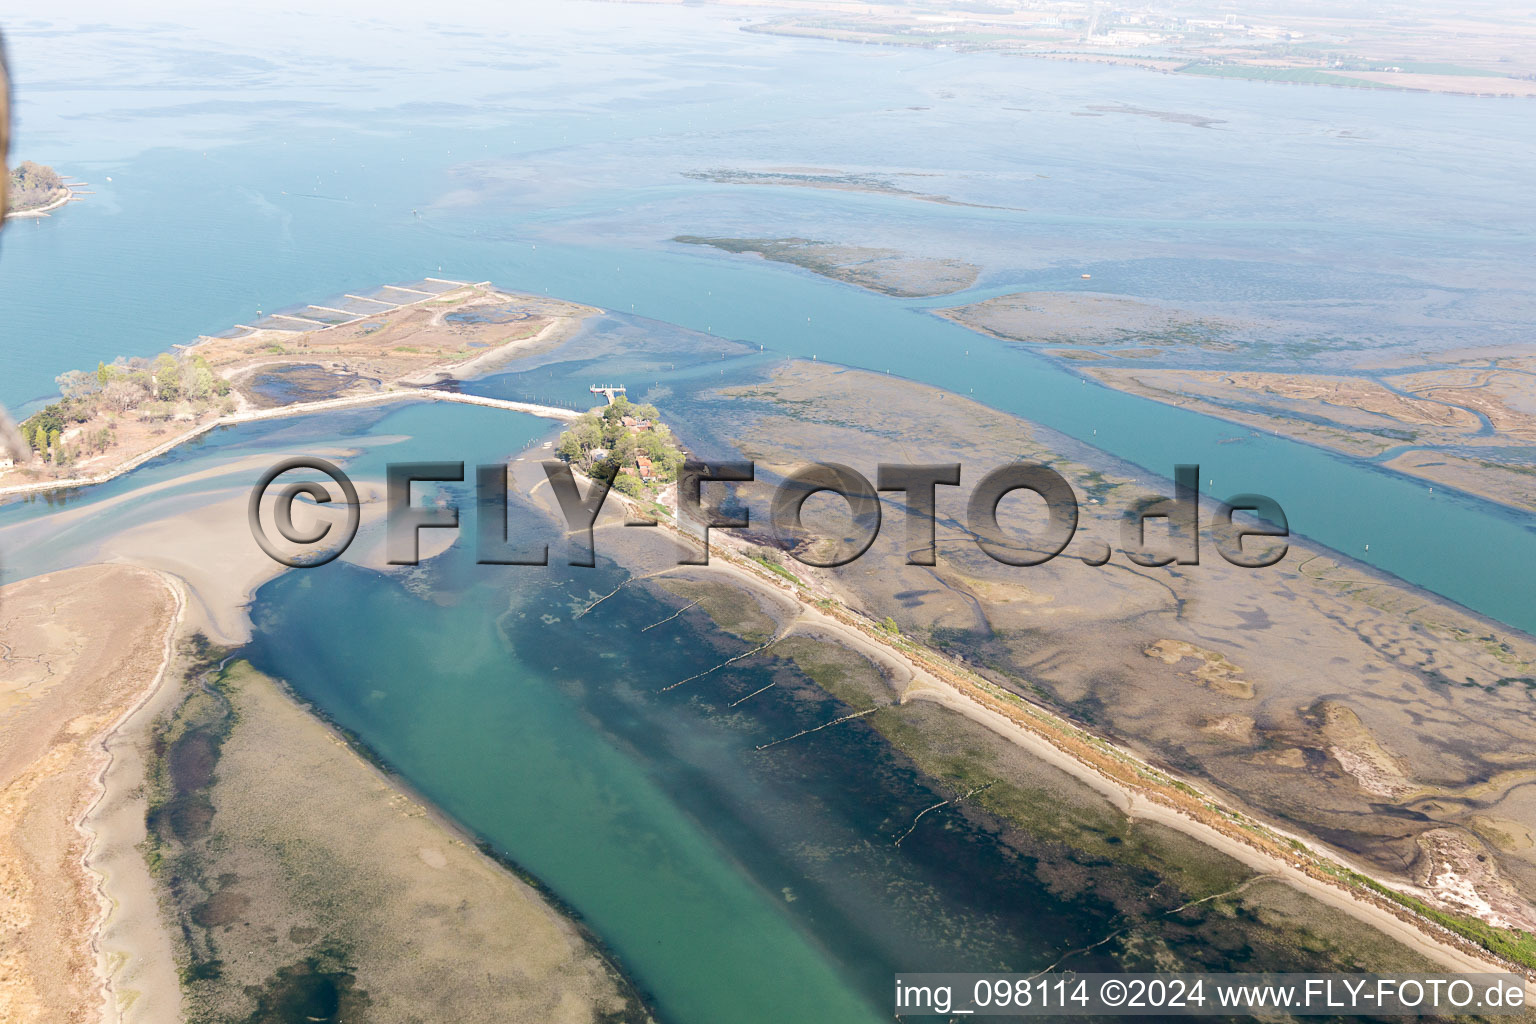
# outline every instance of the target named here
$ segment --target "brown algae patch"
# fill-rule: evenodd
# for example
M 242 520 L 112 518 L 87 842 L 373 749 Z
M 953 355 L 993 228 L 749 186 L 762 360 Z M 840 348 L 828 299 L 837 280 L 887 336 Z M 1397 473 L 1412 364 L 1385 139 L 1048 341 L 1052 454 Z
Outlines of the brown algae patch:
M 1401 798 L 1417 789 L 1399 759 L 1383 747 L 1354 711 L 1342 704 L 1332 701 L 1323 701 L 1317 710 L 1321 717 L 1321 731 L 1329 753 L 1340 766 L 1365 792 L 1394 799 Z
M 1221 653 L 1205 649 L 1188 642 L 1160 639 L 1144 650 L 1146 657 L 1157 659 L 1168 665 L 1177 665 L 1187 659 L 1194 659 L 1199 664 L 1187 674 L 1202 685 L 1225 695 L 1247 700 L 1254 698 L 1254 687 L 1250 681 L 1239 678 L 1243 670 Z
M 796 167 L 755 169 L 722 168 L 705 171 L 684 172 L 685 177 L 722 184 L 809 188 L 823 190 L 857 192 L 946 205 L 987 209 L 1016 209 L 956 200 L 947 195 L 924 193 L 896 185 L 893 180 L 894 175 L 847 172 L 835 169 Z M 905 177 L 920 176 L 907 173 Z
M 702 611 L 722 630 L 754 644 L 765 642 L 778 632 L 778 623 L 754 599 L 739 588 L 717 581 L 674 578 L 659 578 L 656 585 L 675 595 L 696 603 L 697 608 Z
M 1244 745 L 1252 745 L 1255 741 L 1255 720 L 1250 716 L 1238 714 L 1226 714 L 1208 717 L 1199 724 L 1202 731 L 1212 735 L 1226 737 Z
M 1506 852 L 1517 852 L 1533 849 L 1536 845 L 1536 839 L 1530 824 L 1509 819 L 1485 815 L 1473 815 L 1468 820 L 1468 825 L 1484 839 L 1497 848 Z

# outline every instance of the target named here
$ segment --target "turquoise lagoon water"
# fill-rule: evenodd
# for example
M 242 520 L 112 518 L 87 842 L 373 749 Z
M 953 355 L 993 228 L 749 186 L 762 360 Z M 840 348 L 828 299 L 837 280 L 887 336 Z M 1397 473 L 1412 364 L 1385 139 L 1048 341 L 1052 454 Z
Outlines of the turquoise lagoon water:
M 1313 449 L 1100 388 L 1040 359 L 928 315 L 932 303 L 879 297 L 790 268 L 668 243 L 675 234 L 816 237 L 976 259 L 984 273 L 970 298 L 1020 288 L 1075 288 L 1176 300 L 1216 312 L 1304 320 L 1324 339 L 1304 363 L 1327 366 L 1337 350 L 1435 350 L 1518 339 L 1532 320 L 1530 136 L 1517 105 L 1443 97 L 1273 87 L 975 56 L 851 47 L 750 35 L 716 12 L 573 4 L 498 35 L 273 15 L 217 28 L 83 29 L 45 20 L 6 24 L 18 89 L 18 152 L 90 180 L 99 194 L 44 221 L 11 223 L 0 242 L 0 401 L 21 408 L 49 394 L 54 373 L 124 354 L 146 355 L 282 307 L 431 274 L 574 298 L 610 311 L 598 326 L 625 341 L 600 363 L 561 358 L 470 386 L 485 393 L 581 401 L 588 372 L 637 374 L 685 396 L 785 357 L 814 357 L 926 381 L 1032 419 L 1143 468 L 1150 486 L 1177 462 L 1199 462 L 1216 495 L 1258 490 L 1280 500 L 1295 530 L 1515 627 L 1536 632 L 1531 518 Z M 713 693 L 666 702 L 652 691 L 737 649 L 691 618 L 641 644 L 633 629 L 668 612 L 636 587 L 574 624 L 570 607 L 621 578 L 617 570 L 476 573 L 457 548 L 406 585 L 347 563 L 278 579 L 259 594 L 253 655 L 373 746 L 434 802 L 542 878 L 597 931 L 672 1020 L 856 1020 L 877 1018 L 892 969 L 1043 964 L 1106 931 L 1107 906 L 1087 897 L 1063 902 L 960 818 L 893 854 L 880 832 L 925 807 L 925 785 L 859 728 L 832 730 L 774 760 L 750 751 L 829 712 L 810 698 L 763 702 L 752 718 L 723 714 Z M 300 453 L 319 444 L 358 448 L 357 474 L 396 458 L 498 458 L 546 430 L 540 421 L 456 407 L 364 411 L 226 430 L 98 489 L 0 508 L 6 579 L 88 559 L 104 535 L 249 486 L 248 474 L 218 471 L 238 456 Z M 895 173 L 892 185 L 1007 209 L 947 206 L 888 196 L 712 183 L 688 172 L 775 165 Z M 1205 130 L 1116 108 L 1197 112 L 1222 122 Z M 717 372 L 693 331 L 734 339 Z M 725 1007 L 745 990 L 751 1012 Z

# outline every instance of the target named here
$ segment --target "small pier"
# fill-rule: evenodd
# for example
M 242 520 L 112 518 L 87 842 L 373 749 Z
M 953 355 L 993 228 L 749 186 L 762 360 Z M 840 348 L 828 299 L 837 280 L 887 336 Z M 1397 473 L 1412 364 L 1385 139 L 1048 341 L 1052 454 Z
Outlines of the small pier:
M 607 404 L 613 404 L 618 396 L 626 395 L 626 388 L 622 385 L 596 385 L 589 387 L 589 392 L 593 394 L 600 394 L 606 397 Z

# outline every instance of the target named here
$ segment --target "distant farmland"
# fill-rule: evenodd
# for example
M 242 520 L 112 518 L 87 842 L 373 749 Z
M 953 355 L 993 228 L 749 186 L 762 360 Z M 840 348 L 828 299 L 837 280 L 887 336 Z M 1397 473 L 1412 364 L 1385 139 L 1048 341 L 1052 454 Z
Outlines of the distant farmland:
M 1177 69 L 1181 73 L 1276 82 L 1359 87 L 1371 89 L 1394 89 L 1398 86 L 1319 71 L 1301 68 L 1208 63 L 1196 62 Z

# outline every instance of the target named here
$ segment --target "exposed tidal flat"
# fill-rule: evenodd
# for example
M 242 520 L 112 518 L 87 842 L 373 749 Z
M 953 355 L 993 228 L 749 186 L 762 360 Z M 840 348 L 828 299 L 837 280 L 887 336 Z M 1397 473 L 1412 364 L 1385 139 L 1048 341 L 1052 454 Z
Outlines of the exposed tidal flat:
M 1427 366 L 1405 365 L 1363 369 L 1352 375 L 1114 368 L 1090 369 L 1085 372 L 1110 386 L 1216 415 L 1244 425 L 1292 437 L 1521 510 L 1536 510 L 1536 402 L 1532 402 L 1535 359 L 1515 348 L 1492 356 L 1484 352 L 1451 353 Z
M 0 588 L 0 859 L 0 1018 L 20 1024 L 96 1019 L 104 1003 L 103 923 L 112 904 L 100 887 L 111 853 L 122 853 L 122 830 L 115 824 L 105 828 L 97 815 L 111 759 L 107 746 L 126 718 L 156 691 L 184 603 L 180 589 L 154 573 L 127 565 L 85 567 L 36 576 Z M 151 918 L 125 927 L 120 920 L 108 942 L 114 946 L 128 932 L 153 944 L 160 932 Z M 163 988 L 151 1002 L 159 1012 L 174 1010 L 177 994 Z M 134 971 L 129 985 L 145 985 L 146 974 Z M 110 831 L 108 844 L 96 840 Z
M 694 236 L 677 236 L 673 241 L 686 244 L 706 245 L 731 253 L 755 253 L 769 260 L 796 265 L 815 273 L 893 296 L 920 297 L 954 293 L 970 287 L 976 280 L 977 268 L 960 260 L 915 257 L 895 250 L 849 245 L 840 245 L 800 238 L 761 239 L 705 238 Z
M 1130 358 L 1144 358 L 1146 346 L 1188 346 L 1231 352 L 1238 351 L 1237 333 L 1252 330 L 1253 324 L 1206 316 L 1141 300 L 1113 296 L 1065 292 L 1013 293 L 942 311 L 941 315 L 993 337 L 1020 342 L 1102 346 L 1113 344 L 1132 346 Z
M 1127 819 L 1110 801 L 944 709 L 918 702 L 892 708 L 888 680 L 867 660 L 812 634 L 679 688 L 668 689 L 756 646 L 774 631 L 773 608 L 700 575 L 625 588 L 586 615 L 593 601 L 674 552 L 623 529 L 602 534 L 614 558 L 596 570 L 476 567 L 466 542 L 412 571 L 346 564 L 280 577 L 257 592 L 250 659 L 341 725 L 447 815 L 544 883 L 601 937 L 665 1020 L 780 1019 L 877 1019 L 893 970 L 999 965 L 1034 971 L 1063 958 L 1079 966 L 1424 964 L 1419 955 L 1163 826 Z M 529 358 L 518 372 L 471 385 L 488 394 L 586 382 L 597 357 L 637 382 L 671 365 L 666 408 L 698 450 L 755 455 L 769 475 L 812 451 L 858 463 L 878 443 L 922 457 L 927 444 L 988 465 L 1035 443 L 1027 424 L 918 385 L 831 367 L 754 361 L 738 344 L 722 391 L 718 340 L 607 317 L 561 347 Z M 521 445 L 496 425 L 525 421 L 501 410 L 416 408 L 362 411 L 229 430 L 176 457 L 177 467 L 149 467 L 47 516 L 35 507 L 16 523 L 85 547 L 91 533 L 167 516 L 167 484 L 233 491 L 225 532 L 244 530 L 239 487 L 216 469 L 293 447 L 336 449 L 360 480 L 377 481 L 384 461 L 451 453 L 472 462 L 506 457 Z M 997 605 L 1058 611 L 1061 602 L 964 563 L 959 577 L 989 608 L 1000 642 L 1017 638 Z M 388 994 L 387 977 L 355 984 L 366 951 L 308 949 L 289 940 L 296 956 L 262 977 L 324 952 L 309 970 L 346 989 Z M 924 615 L 952 610 L 943 592 L 921 597 L 849 590 L 860 605 L 891 609 L 920 637 Z M 186 907 L 237 908 L 262 874 L 241 885 L 211 858 L 206 891 Z M 1174 658 L 1172 692 L 1222 683 Z M 515 532 L 547 530 L 547 513 L 524 503 L 512 509 Z M 346 920 L 367 879 L 361 870 L 349 897 L 336 888 L 332 921 Z M 1104 475 L 1084 479 L 1084 494 L 1107 498 L 1125 485 Z M 1335 727 L 1331 745 L 1370 758 L 1371 748 Z M 88 514 L 100 500 L 118 502 L 113 527 Z M 224 521 L 210 506 L 196 506 L 184 521 Z M 934 632 L 932 642 L 966 651 L 957 634 Z M 165 478 L 134 496 L 133 477 Z M 1131 646 L 1134 666 L 1163 664 Z M 861 572 L 900 557 L 882 549 Z M 654 339 L 647 351 L 630 344 L 642 329 Z
M 1536 644 L 1293 536 L 1286 559 L 1269 569 L 1236 569 L 1213 554 L 1206 537 L 1199 565 L 1146 569 L 1117 558 L 1102 567 L 1082 564 L 1096 544 L 1120 542 L 1120 513 L 1144 500 L 1132 473 L 1045 431 L 952 395 L 937 402 L 918 384 L 812 364 L 791 364 L 757 382 L 720 389 L 712 422 L 731 431 L 765 476 L 781 473 L 813 457 L 856 464 L 879 446 L 896 445 L 903 459 L 917 463 L 952 458 L 989 467 L 1012 457 L 1045 461 L 1066 475 L 1083 501 L 1077 538 L 1062 558 L 1027 568 L 1003 567 L 977 551 L 953 507 L 940 506 L 938 565 L 881 571 L 905 557 L 905 535 L 887 528 L 861 560 L 821 575 L 851 607 L 887 612 L 901 631 L 962 659 L 989 677 L 1217 788 L 1240 805 L 1313 836 L 1455 908 L 1499 920 L 1520 932 L 1532 928 L 1536 850 L 1489 825 L 1489 818 L 1525 821 L 1533 812 L 1526 793 L 1532 771 L 1529 703 L 1536 688 Z M 1449 876 L 1478 877 L 1482 895 L 1462 903 Z M 1022 532 L 1038 521 L 1017 507 L 1002 518 Z M 824 530 L 847 531 L 847 519 L 825 512 Z M 1497 880 L 1477 865 L 1497 865 Z

